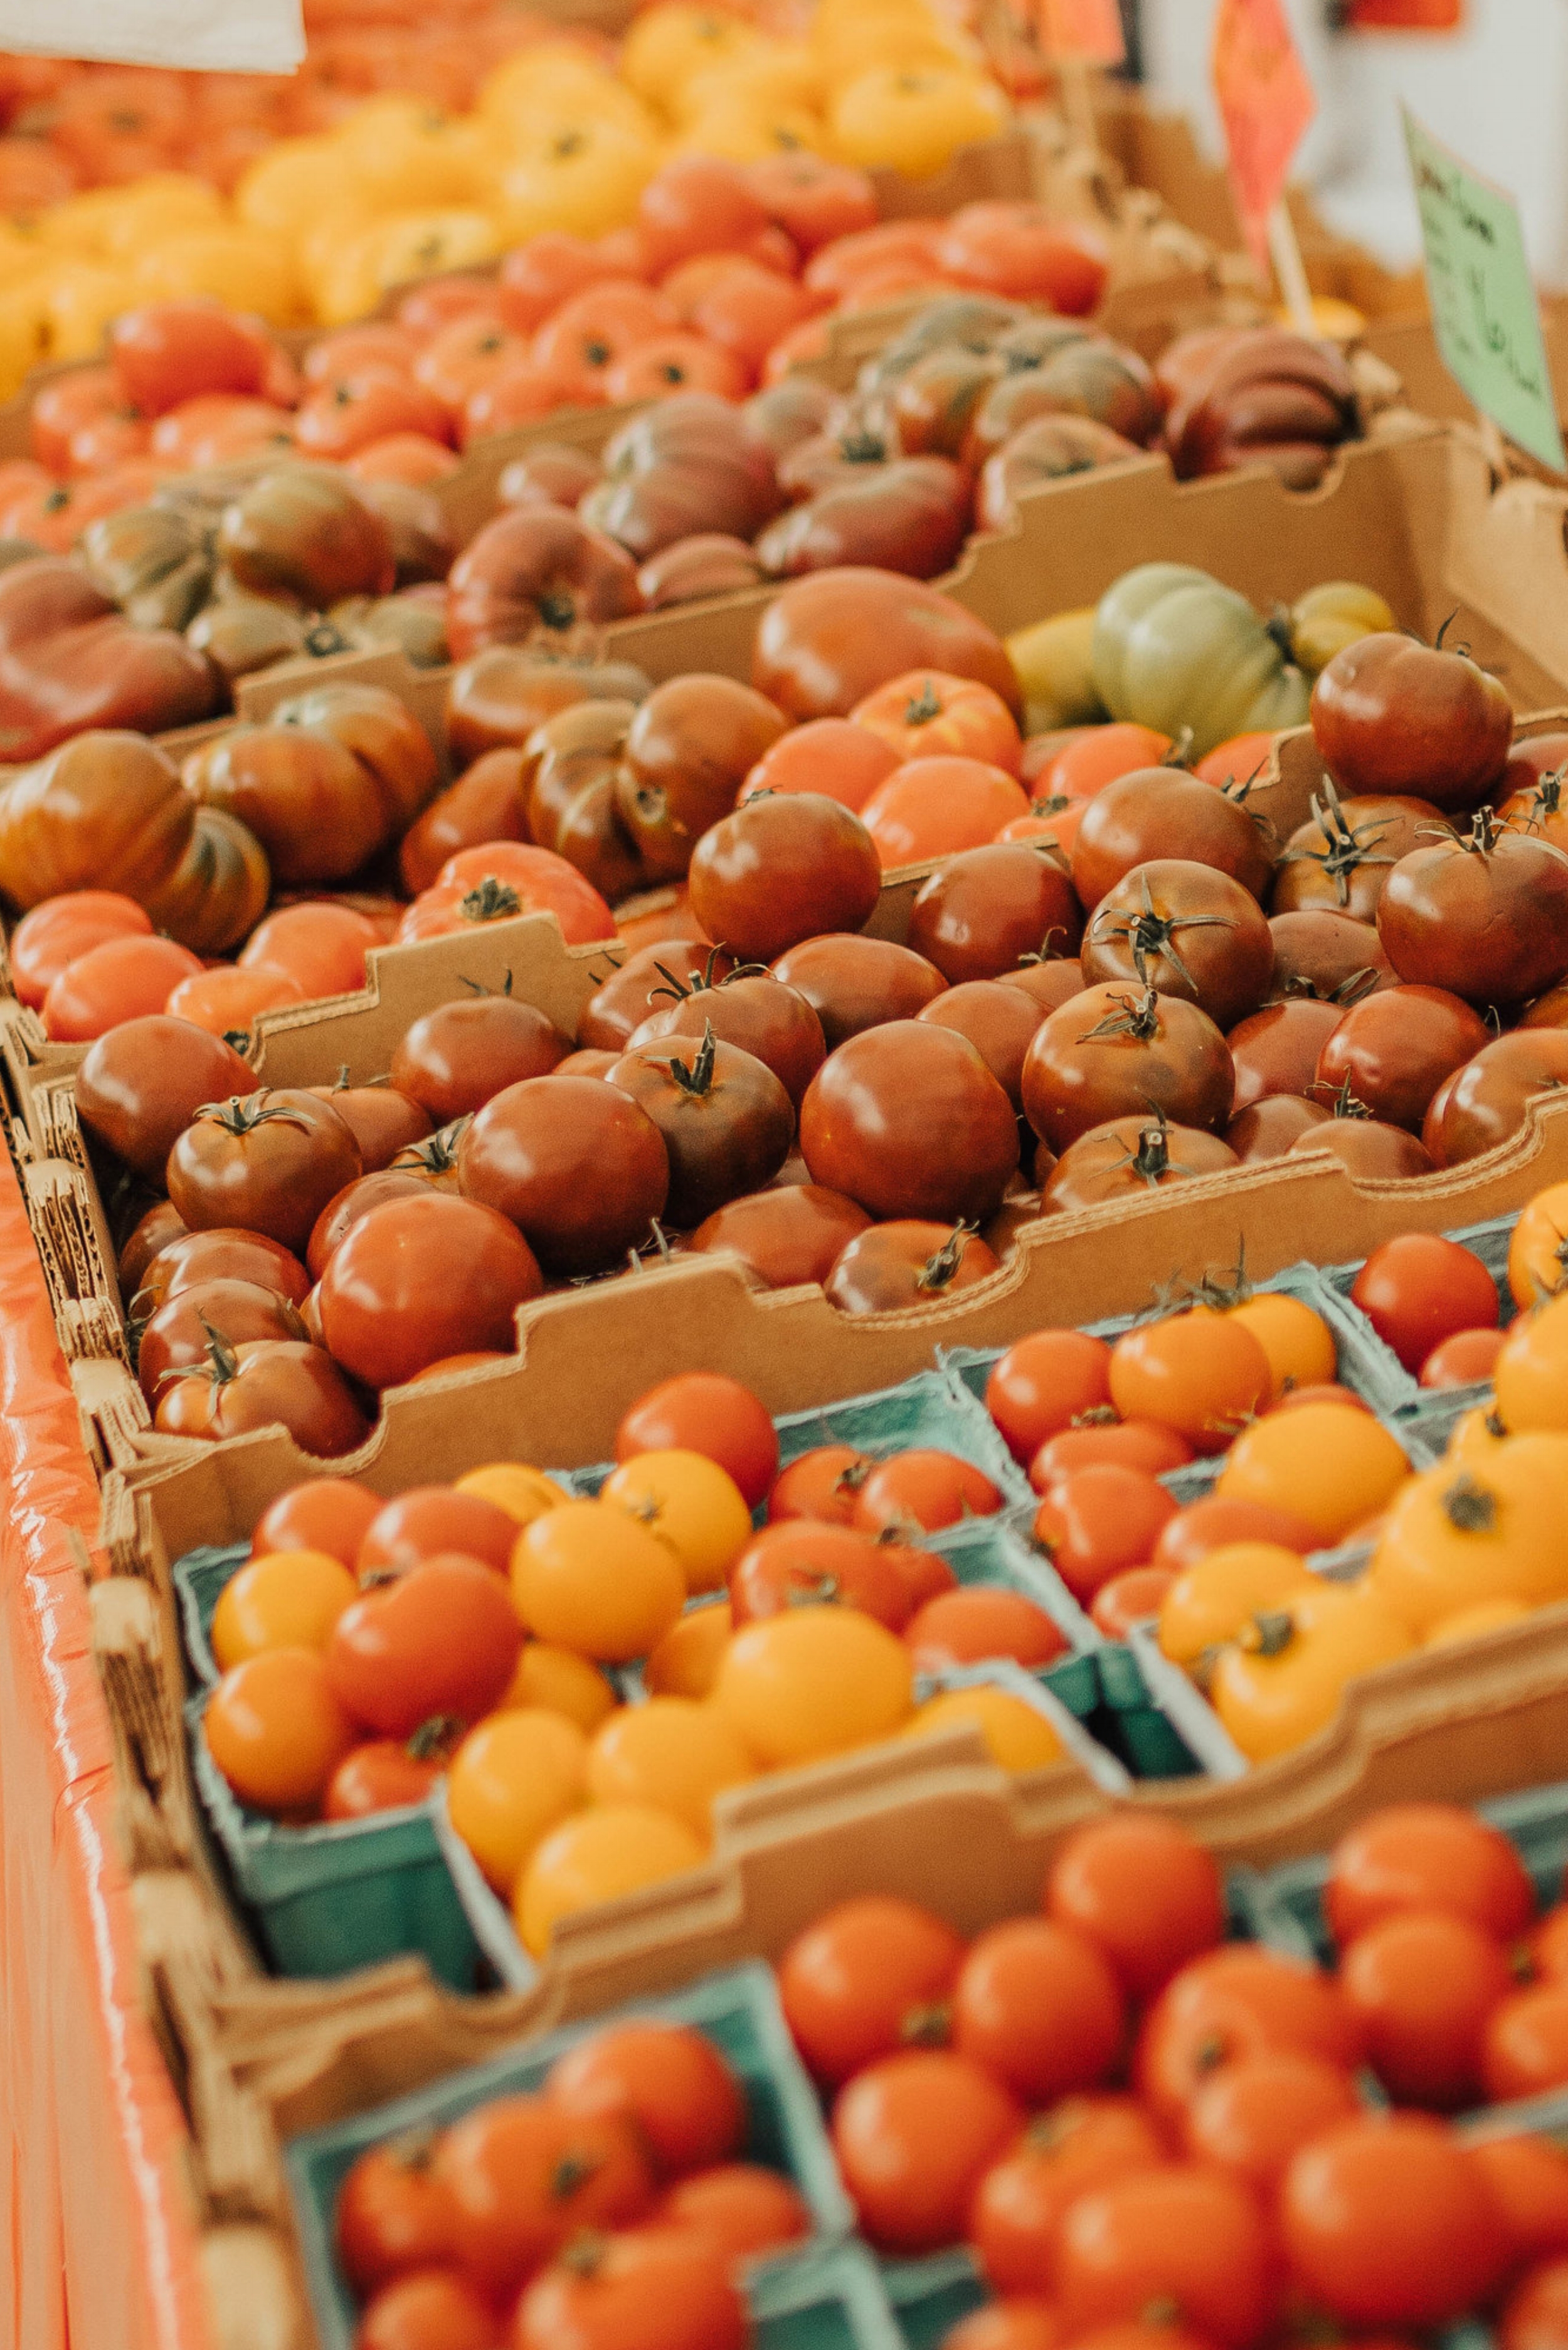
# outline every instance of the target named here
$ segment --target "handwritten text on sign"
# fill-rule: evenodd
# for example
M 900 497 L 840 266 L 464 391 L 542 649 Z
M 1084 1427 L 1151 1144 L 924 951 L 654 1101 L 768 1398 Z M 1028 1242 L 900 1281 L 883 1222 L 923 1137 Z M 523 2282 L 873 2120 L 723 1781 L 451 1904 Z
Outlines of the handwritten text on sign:
M 1039 0 L 1041 39 L 1046 55 L 1054 58 L 1115 67 L 1125 62 L 1126 50 L 1120 10 L 1116 0 Z
M 1214 88 L 1226 135 L 1231 182 L 1247 239 L 1260 265 L 1267 266 L 1267 218 L 1283 192 L 1296 149 L 1316 109 L 1314 93 L 1280 0 L 1220 0 L 1214 26 L 1211 57 Z
M 1517 206 L 1511 195 L 1476 172 L 1405 110 L 1404 127 L 1424 237 L 1427 278 L 1436 335 L 1444 363 L 1471 401 L 1521 447 L 1548 466 L 1568 470 Z

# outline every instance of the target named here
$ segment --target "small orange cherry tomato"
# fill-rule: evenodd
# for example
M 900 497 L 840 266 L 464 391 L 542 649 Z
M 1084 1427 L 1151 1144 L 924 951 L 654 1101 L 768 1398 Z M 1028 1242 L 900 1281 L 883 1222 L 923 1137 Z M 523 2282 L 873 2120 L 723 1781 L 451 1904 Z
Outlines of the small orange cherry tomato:
M 368 1531 L 383 1506 L 381 1498 L 349 1479 L 320 1478 L 295 1486 L 272 1503 L 258 1522 L 252 1539 L 253 1558 L 278 1550 L 308 1550 L 325 1553 L 352 1570 L 358 1567 L 359 1548 Z
M 275 1648 L 244 1660 L 224 1675 L 213 1691 L 203 1714 L 203 1731 L 212 1757 L 241 1802 L 274 1817 L 309 1816 L 317 1812 L 334 1772 L 356 1742 L 356 1728 L 332 1691 L 322 1657 L 313 1648 Z
M 1176 1578 L 1173 1569 L 1142 1565 L 1114 1575 L 1098 1588 L 1088 1609 L 1093 1622 L 1107 1638 L 1125 1641 L 1134 1625 L 1158 1617 Z
M 250 1658 L 276 1648 L 301 1648 L 323 1651 L 337 1620 L 359 1595 L 358 1581 L 340 1560 L 315 1550 L 276 1550 L 245 1563 L 223 1588 L 212 1620 L 210 1638 L 213 1655 L 223 1671 Z
M 1130 1328 L 1114 1344 L 1108 1375 L 1112 1399 L 1125 1419 L 1150 1419 L 1168 1425 L 1201 1452 L 1225 1451 L 1240 1429 L 1262 1408 L 1273 1391 L 1269 1357 L 1258 1338 L 1231 1314 L 1198 1305 Z
M 877 1465 L 861 1484 L 853 1503 L 850 1523 L 877 1534 L 887 1528 L 913 1526 L 929 1533 L 970 1516 L 991 1515 L 1002 1506 L 1002 1494 L 992 1480 L 971 1463 L 936 1449 L 912 1449 Z
M 902 763 L 934 754 L 954 754 L 988 764 L 1017 777 L 1023 747 L 1016 723 L 1002 697 L 983 683 L 935 671 L 918 671 L 904 673 L 867 695 L 851 712 L 851 721 L 886 742 Z

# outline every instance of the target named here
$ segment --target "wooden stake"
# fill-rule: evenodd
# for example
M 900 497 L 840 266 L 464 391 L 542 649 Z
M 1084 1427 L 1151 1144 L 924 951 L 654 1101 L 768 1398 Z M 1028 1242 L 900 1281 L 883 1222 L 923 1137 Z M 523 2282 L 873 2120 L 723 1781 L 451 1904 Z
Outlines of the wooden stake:
M 1280 293 L 1296 330 L 1305 336 L 1316 336 L 1312 296 L 1297 235 L 1285 202 L 1282 196 L 1270 212 L 1267 226 L 1269 249 Z

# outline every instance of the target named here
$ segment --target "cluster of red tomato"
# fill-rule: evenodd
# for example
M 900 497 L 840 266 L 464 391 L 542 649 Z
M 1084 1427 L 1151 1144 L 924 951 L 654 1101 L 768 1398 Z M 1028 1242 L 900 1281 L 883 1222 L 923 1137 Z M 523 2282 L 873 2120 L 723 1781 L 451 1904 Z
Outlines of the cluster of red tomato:
M 738 2158 L 749 2134 L 745 2090 L 714 2042 L 691 2027 L 651 2020 L 605 2026 L 556 2059 L 536 2093 L 489 2100 L 429 2136 L 374 2147 L 354 2162 L 338 2193 L 333 2222 L 338 2261 L 364 2306 L 355 2345 L 361 2350 L 627 2350 L 667 2342 L 698 2350 L 744 2350 L 752 2335 L 744 2292 L 745 2263 L 798 2242 L 812 2231 L 810 2207 L 783 2170 Z

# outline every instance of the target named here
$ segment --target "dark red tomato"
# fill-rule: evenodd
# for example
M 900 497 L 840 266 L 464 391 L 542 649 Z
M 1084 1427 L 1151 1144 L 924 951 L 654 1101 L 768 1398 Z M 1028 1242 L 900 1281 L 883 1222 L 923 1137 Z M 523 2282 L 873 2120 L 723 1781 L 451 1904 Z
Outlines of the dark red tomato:
M 338 1766 L 328 1784 L 322 1809 L 324 1819 L 337 1820 L 367 1817 L 389 1810 L 422 1804 L 445 1766 L 446 1757 L 440 1741 L 421 1742 L 417 1733 L 412 1741 L 372 1740 L 356 1748 Z M 423 1754 L 419 1749 L 427 1742 L 433 1751 Z
M 879 1534 L 894 1529 L 931 1532 L 973 1516 L 991 1514 L 1002 1507 L 1002 1496 L 987 1475 L 969 1461 L 940 1450 L 916 1447 L 875 1465 L 856 1490 L 850 1522 L 859 1528 Z
M 1069 1472 L 1050 1487 L 1033 1522 L 1033 1539 L 1081 1604 L 1087 1606 L 1110 1576 L 1151 1561 L 1159 1535 L 1177 1510 L 1176 1500 L 1153 1474 L 1135 1469 L 1103 1463 Z
M 1047 1877 L 1044 1898 L 1048 1916 L 1082 1932 L 1105 1954 L 1130 2000 L 1147 2002 L 1189 1962 L 1221 1943 L 1227 1925 L 1221 1875 L 1211 1855 L 1178 1824 L 1151 1814 L 1128 1811 L 1112 1814 L 1077 1830 L 1061 1848 Z
M 658 991 L 669 987 L 670 973 L 685 983 L 698 974 L 711 982 L 732 969 L 732 960 L 703 940 L 683 937 L 657 940 L 632 951 L 617 966 L 610 950 L 604 957 L 613 966 L 586 1006 L 578 1028 L 579 1045 L 620 1053 L 634 1029 L 666 1000 Z
M 1018 1124 L 1007 1095 L 967 1037 L 908 1018 L 855 1035 L 833 1052 L 811 1084 L 801 1110 L 800 1148 L 813 1179 L 856 1200 L 875 1217 L 956 1221 L 983 1219 L 998 1207 L 1019 1164 Z
M 960 981 L 918 1013 L 917 1019 L 956 1031 L 969 1039 L 1008 1095 L 1016 1111 L 1022 1109 L 1022 1078 L 1024 1061 L 1034 1035 L 1045 1017 L 1045 1008 L 1023 989 L 992 980 Z
M 806 1605 L 838 1605 L 857 1608 L 897 1633 L 902 1631 L 912 1611 L 907 1585 L 877 1537 L 850 1529 L 802 1519 L 763 1528 L 736 1561 L 729 1580 L 734 1628 Z
M 295 1339 L 254 1339 L 234 1347 L 214 1336 L 209 1342 L 207 1364 L 167 1385 L 155 1411 L 154 1426 L 162 1432 L 213 1441 L 262 1428 L 282 1426 L 303 1451 L 324 1460 L 354 1451 L 369 1435 L 369 1427 L 350 1385 L 329 1356 L 319 1346 Z
M 984 1279 L 999 1269 L 999 1257 L 965 1223 L 949 1226 L 921 1220 L 894 1220 L 872 1225 L 849 1241 L 836 1261 L 823 1284 L 830 1301 L 842 1312 L 854 1315 L 895 1311 L 942 1301 Z
M 444 2184 L 431 2172 L 429 2143 L 416 2137 L 371 2147 L 354 2162 L 339 2189 L 333 2220 L 337 2250 L 345 2272 L 358 2293 L 365 2297 L 395 2276 L 436 2266 L 452 2257 L 453 2216 Z
M 217 1230 L 185 1235 L 171 1243 L 150 1261 L 131 1303 L 138 1319 L 148 1320 L 169 1299 L 199 1284 L 215 1280 L 235 1280 L 268 1289 L 295 1305 L 301 1304 L 311 1284 L 311 1276 L 293 1254 L 260 1233 Z
M 722 1373 L 698 1371 L 676 1375 L 648 1390 L 624 1413 L 615 1434 L 615 1459 L 623 1462 L 641 1453 L 673 1449 L 694 1451 L 716 1461 L 734 1481 L 749 1508 L 755 1508 L 768 1494 L 778 1469 L 779 1443 L 774 1423 L 764 1406 L 749 1388 Z
M 664 1142 L 651 1118 L 620 1088 L 589 1076 L 552 1074 L 509 1086 L 486 1103 L 464 1131 L 458 1147 L 458 1178 L 463 1195 L 508 1218 L 551 1272 L 571 1274 L 604 1268 L 648 1241 L 654 1220 L 663 1213 L 670 1191 L 670 1163 Z
M 688 992 L 659 1006 L 632 1034 L 628 1050 L 671 1038 L 700 1043 L 710 1024 L 719 1041 L 747 1051 L 774 1071 L 797 1108 L 826 1051 L 821 1024 L 814 1009 L 798 992 L 768 974 L 741 971 L 709 987 L 695 981 Z
M 438 1553 L 357 1599 L 337 1621 L 325 1651 L 327 1676 L 334 1693 L 348 1713 L 383 1739 L 409 1740 L 427 1722 L 449 1717 L 471 1725 L 492 1710 L 511 1682 L 522 1648 L 523 1631 L 508 1585 L 485 1565 L 457 1553 Z
M 392 1199 L 423 1196 L 432 1188 L 427 1174 L 410 1168 L 387 1168 L 354 1180 L 334 1197 L 321 1211 L 306 1246 L 306 1263 L 313 1278 L 318 1281 L 335 1250 L 348 1233 L 371 1209 Z
M 910 912 L 908 944 L 935 965 L 950 983 L 995 978 L 1015 972 L 1023 955 L 1071 955 L 1077 951 L 1083 927 L 1082 912 L 1067 875 L 1054 860 L 1021 843 L 995 842 L 952 855 L 919 889 Z
M 1490 2297 L 1506 2273 L 1512 2250 L 1501 2212 L 1471 2154 L 1438 2123 L 1417 2115 L 1382 2115 L 1346 2121 L 1311 2142 L 1293 2159 L 1282 2182 L 1279 2209 L 1283 2245 L 1296 2276 L 1318 2304 L 1347 2327 L 1437 2326 L 1457 2319 Z
M 1021 1593 L 990 1586 L 972 1585 L 937 1595 L 921 1606 L 905 1625 L 905 1637 L 920 1671 L 937 1672 L 997 1659 L 1008 1659 L 1033 1669 L 1066 1653 L 1066 1636 L 1042 1607 Z
M 762 1285 L 771 1289 L 825 1283 L 844 1249 L 871 1223 L 864 1210 L 844 1195 L 815 1184 L 775 1184 L 767 1190 L 732 1201 L 704 1221 L 685 1243 L 688 1253 L 734 1253 Z
M 996 1361 L 988 1377 L 984 1399 L 988 1410 L 1017 1461 L 1028 1463 L 1050 1437 L 1078 1423 L 1085 1415 L 1105 1412 L 1109 1407 L 1108 1370 L 1111 1348 L 1105 1340 L 1076 1330 L 1048 1330 L 1034 1333 L 1014 1343 Z
M 88 1132 L 148 1180 L 161 1185 L 171 1147 L 204 1104 L 255 1092 L 261 1081 L 226 1040 L 173 1016 L 157 1014 L 119 1024 L 91 1045 L 76 1076 L 78 1111 Z
M 1425 843 L 1400 858 L 1390 873 L 1377 909 L 1378 937 L 1401 980 L 1449 989 L 1479 1004 L 1519 1003 L 1552 986 L 1568 970 L 1568 853 L 1546 841 L 1499 827 L 1490 815 L 1481 811 L 1462 840 Z
M 1329 909 L 1272 914 L 1269 926 L 1274 944 L 1274 964 L 1268 993 L 1271 998 L 1304 995 L 1342 1003 L 1394 983 L 1394 972 L 1373 925 Z
M 771 962 L 802 941 L 829 931 L 858 932 L 875 910 L 881 885 L 881 866 L 870 835 L 857 815 L 825 793 L 766 793 L 747 801 L 703 832 L 691 857 L 690 877 L 692 910 L 704 931 L 742 962 Z
M 945 2009 L 964 1955 L 964 1943 L 950 1926 L 929 1911 L 895 1897 L 871 1895 L 846 1899 L 826 1910 L 787 1946 L 777 1966 L 778 1991 L 784 2013 L 804 2061 L 815 2079 L 835 2088 L 878 2059 L 945 2025 Z
M 359 1147 L 362 1165 L 367 1174 L 384 1170 L 401 1150 L 430 1137 L 432 1122 L 423 1107 L 389 1084 L 385 1086 L 313 1087 L 308 1089 L 324 1097 L 349 1127 Z
M 506 1087 L 550 1073 L 570 1046 L 542 1011 L 510 995 L 483 995 L 443 1004 L 415 1021 L 393 1051 L 390 1084 L 423 1107 L 437 1127 L 480 1108 Z
M 1081 902 L 1090 910 L 1136 867 L 1155 860 L 1179 858 L 1210 867 L 1230 875 L 1257 899 L 1263 898 L 1272 876 L 1272 858 L 1263 834 L 1245 808 L 1180 769 L 1146 766 L 1114 779 L 1095 795 L 1077 830 L 1071 853 L 1072 879 Z
M 831 2126 L 835 2153 L 867 2239 L 882 2251 L 909 2255 L 932 2251 L 961 2241 L 971 2195 L 989 2167 L 1023 2126 L 1023 2110 L 1011 2095 L 978 2064 L 950 2052 L 909 2050 L 875 2062 L 852 2079 L 835 2103 Z
M 377 1388 L 398 1385 L 431 1362 L 468 1351 L 514 1351 L 516 1309 L 544 1291 L 537 1261 L 515 1227 L 488 1206 L 433 1191 L 428 1198 L 391 1201 L 371 1211 L 337 1248 L 320 1281 L 319 1311 L 327 1346 L 350 1375 Z
M 137 1359 L 139 1381 L 150 1403 L 156 1403 L 173 1375 L 202 1367 L 209 1363 L 213 1333 L 231 1347 L 259 1339 L 298 1339 L 305 1332 L 296 1305 L 275 1289 L 242 1277 L 218 1276 L 193 1282 L 158 1307 L 141 1331 Z
M 1229 1120 L 1221 1137 L 1241 1162 L 1282 1157 L 1308 1131 L 1332 1122 L 1332 1114 L 1326 1105 L 1292 1095 L 1267 1096 Z
M 1444 1079 L 1490 1043 L 1492 1035 L 1478 1014 L 1457 995 L 1438 988 L 1401 984 L 1366 997 L 1345 1013 L 1320 1055 L 1315 1089 L 1319 1098 L 1330 1105 L 1342 1095 L 1361 1106 L 1373 1118 L 1418 1133 L 1430 1101 Z
M 1324 1150 L 1339 1159 L 1352 1176 L 1381 1180 L 1408 1180 L 1435 1171 L 1432 1159 L 1413 1134 L 1384 1121 L 1354 1115 L 1335 1115 L 1307 1129 L 1290 1145 L 1287 1156 Z
M 948 985 L 941 972 L 921 954 L 888 941 L 856 935 L 813 936 L 781 956 L 774 966 L 774 976 L 803 995 L 817 1014 L 829 1053 L 866 1029 L 893 1022 L 911 1020 Z
M 626 1096 L 643 1112 L 663 1142 L 669 1167 L 668 1218 L 679 1228 L 696 1226 L 731 1200 L 765 1185 L 782 1168 L 794 1137 L 794 1109 L 784 1086 L 763 1062 L 738 1046 L 720 1043 L 709 1026 L 700 1040 L 629 1048 L 602 1083 Z
M 457 1551 L 506 1575 L 518 1535 L 517 1523 L 496 1504 L 481 1496 L 435 1485 L 412 1488 L 395 1500 L 381 1505 L 365 1532 L 352 1564 L 361 1579 L 390 1570 L 400 1573 L 429 1557 Z
M 1524 1126 L 1530 1101 L 1557 1093 L 1568 1080 L 1568 1032 L 1545 1027 L 1518 1031 L 1494 1039 L 1445 1079 L 1432 1097 L 1422 1128 L 1422 1142 L 1438 1166 L 1453 1166 L 1477 1157 L 1510 1139 Z
M 1407 1370 L 1417 1374 L 1436 1346 L 1460 1331 L 1497 1327 L 1501 1314 L 1499 1293 L 1491 1274 L 1478 1258 L 1458 1243 L 1432 1233 L 1407 1233 L 1383 1244 L 1370 1255 L 1357 1274 L 1351 1297 Z
M 1169 857 L 1137 865 L 1103 895 L 1086 928 L 1080 960 L 1086 985 L 1118 983 L 1193 1001 L 1221 1028 L 1229 1029 L 1261 1003 L 1270 983 L 1273 957 L 1272 938 L 1256 898 L 1229 874 L 1189 859 Z
M 1075 954 L 1068 958 L 1026 956 L 1017 968 L 1002 972 L 998 983 L 1023 990 L 1047 1013 L 1055 1011 L 1084 991 L 1081 965 Z
M 1451 830 L 1443 814 L 1429 801 L 1388 795 L 1342 799 L 1329 782 L 1313 816 L 1293 832 L 1284 847 L 1272 889 L 1272 902 L 1275 916 L 1311 910 L 1334 911 L 1363 922 L 1374 922 L 1388 879 L 1397 862 L 1432 836 Z
M 1503 686 L 1460 652 L 1430 649 L 1407 637 L 1389 632 L 1369 635 L 1334 656 L 1315 681 L 1310 715 L 1316 743 L 1341 789 L 1352 794 L 1391 793 L 1421 796 L 1445 810 L 1469 810 L 1487 798 L 1505 773 L 1512 733 L 1512 711 Z
M 1417 1381 L 1424 1388 L 1445 1389 L 1491 1380 L 1503 1340 L 1501 1330 L 1475 1329 L 1460 1331 L 1438 1344 L 1421 1365 Z
M 1307 1521 L 1272 1505 L 1218 1494 L 1205 1497 L 1180 1509 L 1163 1527 L 1151 1555 L 1156 1565 L 1182 1574 L 1214 1550 L 1238 1543 L 1262 1542 L 1298 1552 L 1303 1557 L 1323 1546 L 1321 1534 Z
M 211 1101 L 196 1114 L 170 1151 L 167 1169 L 169 1196 L 191 1230 L 237 1227 L 264 1232 L 296 1253 L 305 1248 L 318 1213 L 339 1191 L 362 1172 L 358 1143 L 330 1104 L 306 1091 L 259 1089 L 224 1101 Z
M 1035 1133 L 1059 1154 L 1076 1139 L 1110 1121 L 1161 1112 L 1185 1129 L 1223 1127 L 1231 1116 L 1235 1076 L 1222 1033 L 1202 1010 L 1181 998 L 1107 984 L 1086 990 L 1050 1014 L 1036 1033 L 1024 1063 L 1022 1088 L 1025 1114 Z
M 1267 1005 L 1232 1026 L 1226 1038 L 1235 1070 L 1234 1110 L 1237 1114 L 1271 1097 L 1307 1097 L 1315 1082 L 1321 1053 L 1343 1016 L 1341 1006 L 1300 996 Z

